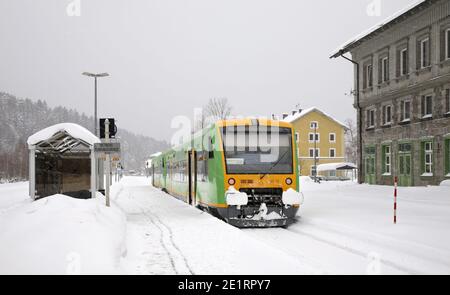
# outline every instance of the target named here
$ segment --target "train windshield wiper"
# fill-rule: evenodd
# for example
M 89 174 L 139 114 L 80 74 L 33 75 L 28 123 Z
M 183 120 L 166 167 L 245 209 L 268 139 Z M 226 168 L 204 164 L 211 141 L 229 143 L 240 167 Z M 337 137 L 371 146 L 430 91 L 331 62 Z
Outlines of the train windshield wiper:
M 289 151 L 289 149 L 287 149 L 279 159 L 271 166 L 267 172 L 261 175 L 260 180 L 261 180 L 275 168 L 281 161 L 286 155 Z

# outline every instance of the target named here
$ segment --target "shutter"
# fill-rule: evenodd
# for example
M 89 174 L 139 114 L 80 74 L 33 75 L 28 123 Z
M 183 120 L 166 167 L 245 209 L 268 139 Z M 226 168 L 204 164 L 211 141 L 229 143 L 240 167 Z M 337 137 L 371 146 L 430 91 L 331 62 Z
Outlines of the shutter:
M 366 89 L 367 87 L 367 66 L 363 66 L 363 89 Z
M 406 69 L 405 74 L 409 74 L 410 70 L 409 69 L 409 53 L 410 55 L 409 45 L 407 45 L 406 50 L 407 48 L 406 55 Z
M 423 117 L 426 113 L 426 100 L 425 96 L 422 96 L 421 99 L 421 114 Z
M 381 84 L 382 82 L 382 58 L 380 58 L 378 64 L 378 84 Z
M 440 60 L 441 62 L 445 60 L 446 58 L 446 53 L 445 51 L 446 47 L 445 43 L 446 39 L 445 37 L 446 31 L 447 30 L 443 29 L 440 34 Z
M 386 71 L 386 81 L 389 81 L 390 79 L 390 59 L 388 56 L 387 60 Z
M 421 57 L 421 44 L 420 39 L 418 42 L 417 40 L 416 47 L 416 68 L 418 71 L 421 67 L 420 63 Z
M 396 77 L 400 77 L 401 73 L 401 49 L 399 50 L 397 50 L 396 55 Z

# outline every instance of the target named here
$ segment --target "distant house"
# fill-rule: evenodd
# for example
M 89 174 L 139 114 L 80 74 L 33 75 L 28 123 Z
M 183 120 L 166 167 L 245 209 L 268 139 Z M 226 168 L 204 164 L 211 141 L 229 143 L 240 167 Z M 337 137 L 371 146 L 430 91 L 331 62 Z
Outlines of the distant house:
M 356 93 L 355 106 L 359 112 L 358 119 L 362 158 L 361 164 L 362 181 L 372 184 L 392 184 L 397 175 L 401 186 L 435 185 L 450 177 L 450 0 L 423 0 L 403 10 L 372 29 L 352 39 L 334 53 L 332 57 L 338 57 L 350 52 L 355 66 L 355 88 L 361 90 Z
M 298 146 L 299 168 L 301 175 L 315 175 L 316 166 L 321 164 L 336 163 L 344 162 L 344 156 L 345 152 L 344 141 L 345 125 L 324 112 L 315 107 L 307 109 L 294 111 L 289 114 L 283 114 L 282 120 L 286 122 L 292 123 L 295 131 L 295 139 Z

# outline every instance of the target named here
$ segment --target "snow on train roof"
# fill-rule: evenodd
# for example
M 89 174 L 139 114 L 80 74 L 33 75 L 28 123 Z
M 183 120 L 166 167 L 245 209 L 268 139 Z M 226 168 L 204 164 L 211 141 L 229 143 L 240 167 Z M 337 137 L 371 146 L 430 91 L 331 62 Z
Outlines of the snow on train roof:
M 100 139 L 93 134 L 85 128 L 79 125 L 72 123 L 61 123 L 46 128 L 30 136 L 27 141 L 27 145 L 34 145 L 38 143 L 49 139 L 59 132 L 65 132 L 77 139 L 79 139 L 91 145 L 94 145 L 94 143 L 100 143 Z
M 336 57 L 347 52 L 350 48 L 353 45 L 362 39 L 366 37 L 380 29 L 386 25 L 389 24 L 397 19 L 401 16 L 422 4 L 430 0 L 416 0 L 409 5 L 390 16 L 374 26 L 350 39 L 331 53 L 331 57 Z

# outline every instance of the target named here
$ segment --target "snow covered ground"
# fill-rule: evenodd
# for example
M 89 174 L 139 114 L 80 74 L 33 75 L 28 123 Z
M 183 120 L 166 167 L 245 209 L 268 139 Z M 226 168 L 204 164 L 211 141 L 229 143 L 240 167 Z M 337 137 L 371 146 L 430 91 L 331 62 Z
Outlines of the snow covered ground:
M 301 177 L 301 188 L 305 197 L 305 202 L 299 213 L 298 221 L 288 229 L 246 230 L 249 234 L 272 246 L 282 249 L 301 262 L 307 263 L 323 273 L 337 274 L 450 274 L 450 190 L 449 186 L 432 187 L 398 188 L 398 223 L 393 225 L 393 188 L 388 186 L 380 186 L 358 185 L 352 182 L 329 182 L 315 183 L 307 177 Z
M 152 187 L 149 179 L 142 177 L 127 177 L 112 186 L 112 208 L 106 208 L 102 197 L 92 200 L 77 200 L 59 195 L 33 202 L 27 197 L 27 183 L 6 184 L 0 185 L 0 274 L 88 273 L 131 274 L 381 274 L 450 274 L 450 187 L 400 188 L 398 202 L 398 225 L 392 223 L 393 191 L 391 187 L 360 185 L 349 182 L 324 182 L 317 184 L 306 178 L 301 179 L 302 190 L 305 196 L 305 203 L 299 212 L 298 221 L 287 229 L 237 229 Z

